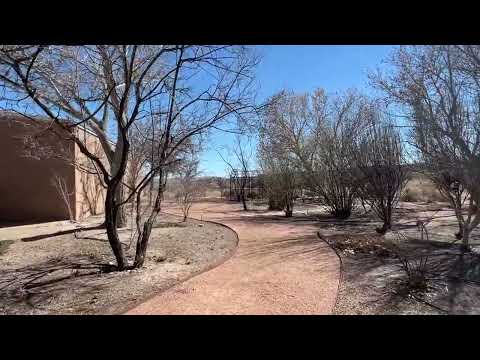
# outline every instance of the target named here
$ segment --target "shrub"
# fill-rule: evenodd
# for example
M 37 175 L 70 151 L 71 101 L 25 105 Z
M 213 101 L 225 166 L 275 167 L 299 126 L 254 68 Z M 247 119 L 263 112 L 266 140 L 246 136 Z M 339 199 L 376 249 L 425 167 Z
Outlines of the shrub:
M 0 255 L 2 255 L 7 252 L 8 247 L 15 241 L 11 240 L 2 240 L 4 241 L 0 241 Z
M 404 290 L 408 293 L 425 293 L 428 289 L 428 276 L 429 272 L 428 261 L 428 256 L 422 256 L 418 259 L 409 259 L 405 257 L 400 257 L 401 264 L 401 268 L 405 274 L 406 278 L 404 284 L 405 288 Z
M 348 254 L 371 254 L 380 257 L 396 257 L 397 255 L 396 247 L 394 243 L 390 241 L 386 241 L 383 237 L 366 235 L 340 235 L 336 236 L 332 236 L 328 237 L 328 242 L 336 249 Z
M 447 200 L 437 189 L 434 183 L 426 177 L 418 175 L 409 180 L 406 184 L 403 192 L 400 197 L 401 201 L 408 202 L 443 202 Z

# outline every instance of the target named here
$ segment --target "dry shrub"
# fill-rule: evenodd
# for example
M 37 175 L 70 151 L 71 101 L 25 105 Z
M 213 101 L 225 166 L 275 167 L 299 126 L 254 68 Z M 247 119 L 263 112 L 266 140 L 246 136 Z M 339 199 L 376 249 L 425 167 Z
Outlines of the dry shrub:
M 1 255 L 7 252 L 8 247 L 15 241 L 12 240 L 4 240 L 0 241 L 0 255 Z
M 433 182 L 424 176 L 417 175 L 409 180 L 406 185 L 404 190 L 401 196 L 401 201 L 408 202 L 442 202 L 446 201 L 445 197 L 439 192 Z
M 404 290 L 410 293 L 425 293 L 428 289 L 429 272 L 428 261 L 428 256 L 422 256 L 418 259 L 410 259 L 402 257 L 400 258 L 401 264 L 401 268 L 406 276 L 404 284 Z
M 443 275 L 441 274 L 440 263 L 436 263 L 436 264 L 429 260 L 428 256 L 421 256 L 417 258 L 410 258 L 403 256 L 399 256 L 401 262 L 400 267 L 404 275 L 404 276 L 397 284 L 395 288 L 396 295 L 412 298 L 431 306 L 440 311 L 447 313 L 447 311 L 432 304 L 424 300 L 428 293 L 436 293 L 445 289 L 447 283 Z
M 335 235 L 328 237 L 327 240 L 332 247 L 344 253 L 353 255 L 358 254 L 369 254 L 381 257 L 397 257 L 397 246 L 391 240 L 386 240 L 383 236 L 373 235 Z

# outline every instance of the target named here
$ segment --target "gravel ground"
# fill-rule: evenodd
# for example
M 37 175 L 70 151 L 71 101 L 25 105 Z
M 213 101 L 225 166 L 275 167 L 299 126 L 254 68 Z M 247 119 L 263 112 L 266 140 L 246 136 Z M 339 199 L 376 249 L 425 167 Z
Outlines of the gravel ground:
M 219 200 L 195 203 L 191 210 L 191 215 L 221 222 L 233 228 L 238 234 L 240 239 L 238 249 L 233 257 L 219 267 L 195 277 L 160 294 L 128 312 L 130 314 L 254 314 L 258 315 L 273 314 L 331 314 L 338 286 L 339 266 L 337 257 L 328 245 L 318 239 L 315 235 L 318 226 L 315 217 L 307 217 L 297 211 L 292 218 L 287 218 L 280 212 L 268 212 L 265 207 L 259 207 L 247 212 L 242 210 L 241 204 Z M 173 206 L 166 206 L 167 211 L 179 211 Z
M 91 230 L 73 234 L 45 238 L 33 241 L 16 241 L 4 246 L 0 258 L 0 313 L 7 314 L 110 314 L 121 313 L 159 292 L 223 262 L 233 254 L 237 245 L 237 238 L 234 232 L 219 225 L 192 220 L 181 223 L 179 217 L 162 213 L 151 235 L 146 263 L 143 269 L 121 272 L 105 272 L 113 260 L 104 230 Z M 120 235 L 125 247 L 130 243 L 131 235 L 130 230 L 122 230 Z M 127 251 L 127 256 L 132 262 L 134 254 L 134 243 Z
M 400 260 L 393 253 L 387 254 L 368 250 L 352 250 L 357 246 L 345 247 L 343 236 L 336 236 L 326 240 L 335 248 L 342 259 L 342 276 L 334 314 L 353 314 L 357 315 L 378 314 L 413 314 L 417 315 L 436 314 L 480 314 L 480 258 L 475 254 L 462 254 L 458 247 L 441 243 L 413 241 L 407 240 L 396 244 L 395 251 L 404 257 L 408 257 L 414 264 L 418 264 L 420 256 L 428 256 L 427 267 L 428 288 L 426 292 L 410 291 L 405 285 L 408 277 L 400 265 Z

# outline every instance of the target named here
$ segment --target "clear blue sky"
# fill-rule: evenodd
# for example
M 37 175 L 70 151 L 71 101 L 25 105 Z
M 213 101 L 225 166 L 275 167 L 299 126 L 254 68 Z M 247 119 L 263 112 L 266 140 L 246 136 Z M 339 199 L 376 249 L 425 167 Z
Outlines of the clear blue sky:
M 354 46 L 336 45 L 338 46 L 314 45 L 300 46 L 296 45 L 276 46 L 258 46 L 262 59 L 257 71 L 257 75 L 259 86 L 259 101 L 263 100 L 284 88 L 298 92 L 308 92 L 320 87 L 325 89 L 329 93 L 345 90 L 349 88 L 355 88 L 371 94 L 367 76 L 368 71 L 382 66 L 382 62 L 393 50 L 395 46 L 380 46 L 376 45 L 364 46 L 358 45 Z M 223 176 L 226 172 L 226 166 L 219 156 L 216 150 L 221 151 L 224 156 L 229 157 L 224 147 L 232 144 L 234 136 L 226 133 L 213 133 L 201 158 L 201 165 L 204 175 Z

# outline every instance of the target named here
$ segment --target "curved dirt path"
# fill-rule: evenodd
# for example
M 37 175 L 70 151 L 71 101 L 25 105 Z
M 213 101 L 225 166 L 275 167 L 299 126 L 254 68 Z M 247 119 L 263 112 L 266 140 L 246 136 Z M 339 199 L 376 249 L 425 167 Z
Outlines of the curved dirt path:
M 190 216 L 220 222 L 234 229 L 238 234 L 240 239 L 238 248 L 233 257 L 220 266 L 173 287 L 130 310 L 126 314 L 331 314 L 335 302 L 339 279 L 339 262 L 334 252 L 323 242 L 315 236 L 315 223 L 310 219 L 297 215 L 290 219 L 283 217 L 280 212 L 262 212 L 256 211 L 242 212 L 240 204 L 210 201 L 196 204 L 191 209 Z M 168 206 L 163 209 L 168 212 L 176 213 L 178 209 Z

